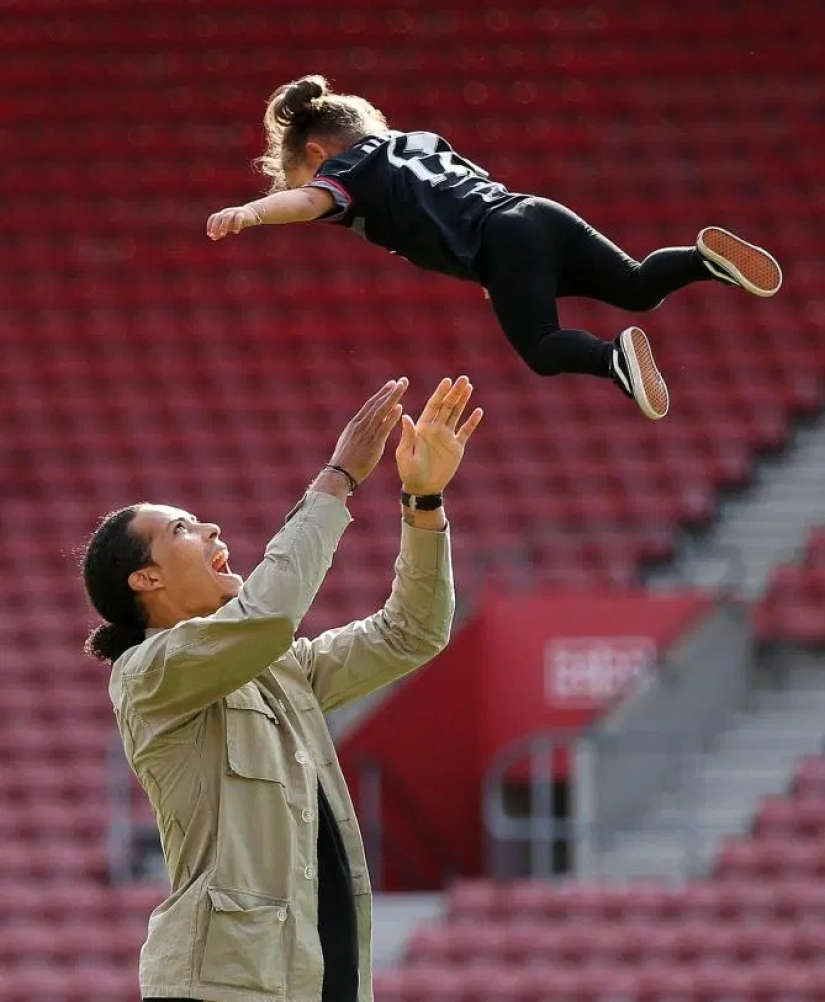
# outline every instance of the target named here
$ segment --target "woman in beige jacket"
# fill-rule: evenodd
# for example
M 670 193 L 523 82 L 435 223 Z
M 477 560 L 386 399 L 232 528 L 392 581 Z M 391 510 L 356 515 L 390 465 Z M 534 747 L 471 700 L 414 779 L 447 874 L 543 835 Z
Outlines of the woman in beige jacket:
M 152 914 L 139 968 L 144 999 L 197 999 L 203 1002 L 371 1002 L 371 895 L 361 835 L 323 714 L 392 681 L 430 660 L 448 641 L 454 606 L 449 537 L 442 494 L 461 462 L 465 444 L 482 417 L 478 409 L 459 425 L 473 388 L 464 376 L 440 382 L 416 423 L 401 410 L 407 379 L 392 380 L 366 402 L 341 434 L 331 458 L 265 550 L 264 559 L 245 581 L 232 571 L 219 526 L 165 505 L 140 504 L 106 515 L 90 540 L 83 563 L 88 597 L 105 621 L 89 637 L 88 651 L 112 665 L 110 692 L 125 754 L 154 807 L 171 884 L 169 896 Z M 347 505 L 354 489 L 375 469 L 391 431 L 401 418 L 402 432 L 396 455 L 402 493 L 401 545 L 390 598 L 376 614 L 310 640 L 293 636 L 322 582 L 350 516 Z

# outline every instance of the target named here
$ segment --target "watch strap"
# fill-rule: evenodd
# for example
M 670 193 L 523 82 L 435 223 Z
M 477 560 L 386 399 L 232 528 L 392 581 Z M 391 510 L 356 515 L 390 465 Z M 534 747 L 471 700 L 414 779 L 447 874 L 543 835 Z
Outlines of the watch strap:
M 416 495 L 401 491 L 401 504 L 406 507 L 412 510 L 425 511 L 433 511 L 443 506 L 443 494 Z

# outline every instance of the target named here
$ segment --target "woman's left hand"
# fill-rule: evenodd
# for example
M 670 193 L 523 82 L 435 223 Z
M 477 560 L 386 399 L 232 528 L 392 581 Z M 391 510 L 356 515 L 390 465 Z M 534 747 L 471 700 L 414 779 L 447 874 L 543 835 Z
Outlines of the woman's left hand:
M 419 495 L 440 494 L 453 478 L 463 458 L 465 445 L 481 421 L 484 412 L 478 407 L 459 428 L 458 423 L 470 399 L 473 388 L 467 377 L 462 375 L 454 382 L 448 378 L 443 379 L 426 404 L 417 423 L 407 414 L 403 414 L 401 439 L 396 451 L 396 459 L 403 490 L 411 494 Z

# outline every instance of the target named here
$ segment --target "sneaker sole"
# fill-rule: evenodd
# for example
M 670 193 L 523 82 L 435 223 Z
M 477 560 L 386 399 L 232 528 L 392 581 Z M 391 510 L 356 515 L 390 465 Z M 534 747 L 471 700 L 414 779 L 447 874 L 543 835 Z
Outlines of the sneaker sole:
M 776 294 L 782 284 L 782 271 L 777 261 L 766 251 L 750 243 L 719 227 L 707 227 L 700 232 L 697 241 L 697 246 L 702 254 L 711 262 L 719 266 L 740 286 L 755 295 L 766 298 Z
M 667 415 L 669 408 L 669 394 L 665 381 L 655 363 L 651 347 L 647 337 L 639 327 L 631 327 L 620 334 L 619 341 L 627 363 L 634 397 L 643 414 L 651 420 L 660 420 Z

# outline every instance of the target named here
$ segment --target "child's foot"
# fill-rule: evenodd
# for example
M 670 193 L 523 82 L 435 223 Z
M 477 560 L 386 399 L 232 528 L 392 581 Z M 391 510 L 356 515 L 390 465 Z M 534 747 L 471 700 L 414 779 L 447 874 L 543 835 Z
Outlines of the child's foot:
M 628 397 L 633 398 L 647 418 L 659 421 L 667 415 L 669 407 L 669 396 L 666 384 L 655 363 L 648 339 L 639 327 L 629 327 L 614 340 L 610 358 L 611 378 Z
M 782 283 L 782 273 L 778 262 L 766 251 L 719 227 L 706 227 L 699 233 L 696 245 L 706 267 L 717 279 L 740 287 L 757 296 L 770 297 L 777 293 Z

